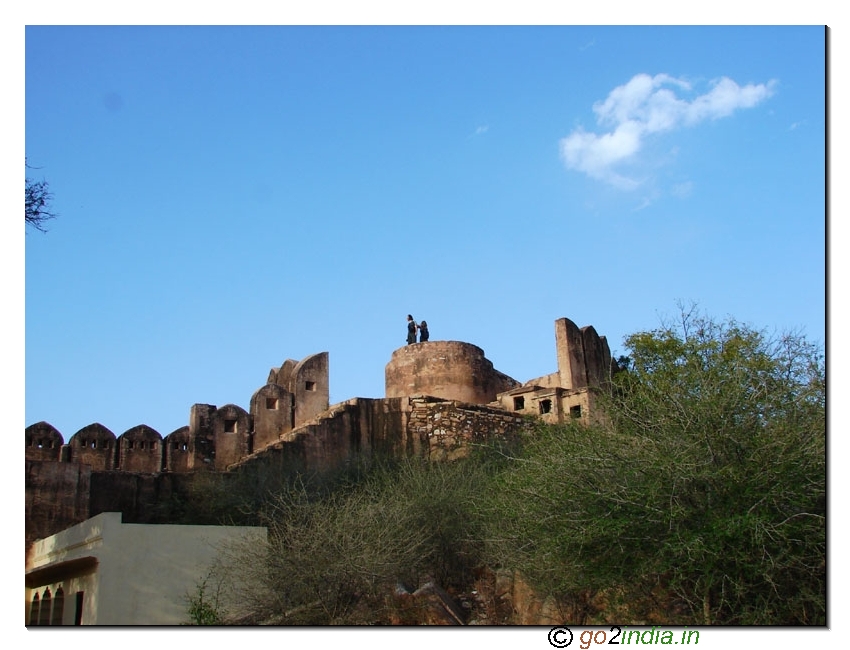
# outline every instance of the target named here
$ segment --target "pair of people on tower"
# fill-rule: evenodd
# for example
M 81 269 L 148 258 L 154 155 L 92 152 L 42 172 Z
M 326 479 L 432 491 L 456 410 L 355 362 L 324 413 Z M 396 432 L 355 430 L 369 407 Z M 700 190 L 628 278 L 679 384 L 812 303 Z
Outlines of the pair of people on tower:
M 412 344 L 417 342 L 417 329 L 419 332 L 419 342 L 424 342 L 429 340 L 429 333 L 427 324 L 424 320 L 419 324 L 413 319 L 412 315 L 408 314 L 407 319 L 407 345 Z

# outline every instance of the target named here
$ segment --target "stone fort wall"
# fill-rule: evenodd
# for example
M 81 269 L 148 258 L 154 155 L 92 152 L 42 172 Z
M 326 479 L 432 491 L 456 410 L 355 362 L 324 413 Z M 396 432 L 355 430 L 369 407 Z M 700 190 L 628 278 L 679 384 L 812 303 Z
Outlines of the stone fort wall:
M 195 404 L 190 409 L 189 424 L 165 436 L 142 423 L 117 436 L 100 423 L 89 424 L 65 442 L 62 434 L 46 421 L 26 427 L 26 541 L 47 536 L 104 511 L 123 511 L 128 521 L 153 522 L 157 505 L 172 496 L 198 470 L 227 472 L 261 468 L 265 472 L 283 472 L 294 466 L 319 470 L 337 468 L 352 460 L 377 455 L 415 455 L 436 461 L 464 456 L 472 442 L 516 435 L 527 429 L 532 418 L 556 423 L 571 417 L 586 420 L 595 413 L 591 388 L 603 382 L 614 367 L 606 341 L 591 327 L 580 328 L 566 318 L 555 321 L 558 371 L 522 384 L 495 369 L 479 347 L 458 341 L 431 341 L 409 345 L 395 351 L 385 369 L 386 398 L 355 398 L 330 407 L 328 352 L 318 353 L 299 362 L 289 359 L 269 372 L 267 383 L 252 394 L 248 411 L 236 405 Z

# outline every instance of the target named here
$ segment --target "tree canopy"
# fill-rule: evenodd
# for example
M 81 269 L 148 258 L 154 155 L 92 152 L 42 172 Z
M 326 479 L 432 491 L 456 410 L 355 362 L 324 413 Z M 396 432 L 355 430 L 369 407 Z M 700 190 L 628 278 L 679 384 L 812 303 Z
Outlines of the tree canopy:
M 631 596 L 645 596 L 657 587 L 677 596 L 686 621 L 707 624 L 825 624 L 825 378 L 822 352 L 797 334 L 771 336 L 731 320 L 718 322 L 685 310 L 678 322 L 627 337 L 630 369 L 616 374 L 602 399 L 607 421 L 588 430 L 580 427 L 545 427 L 531 442 L 516 470 L 506 474 L 500 500 L 515 494 L 513 507 L 498 506 L 512 515 L 500 527 L 508 531 L 503 560 L 519 565 L 552 591 L 565 593 L 579 588 L 615 589 Z

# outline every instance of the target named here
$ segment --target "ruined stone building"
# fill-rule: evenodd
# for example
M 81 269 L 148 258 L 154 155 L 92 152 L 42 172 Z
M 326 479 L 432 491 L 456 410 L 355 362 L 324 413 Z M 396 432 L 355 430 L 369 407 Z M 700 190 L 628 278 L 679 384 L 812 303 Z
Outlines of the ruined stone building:
M 149 523 L 149 506 L 171 495 L 181 478 L 203 469 L 230 473 L 250 464 L 263 463 L 272 471 L 284 471 L 296 461 L 303 467 L 318 469 L 338 467 L 354 458 L 375 454 L 414 455 L 436 460 L 463 456 L 470 442 L 514 434 L 528 427 L 529 417 L 556 424 L 572 417 L 585 422 L 594 415 L 594 388 L 606 380 L 614 364 L 605 337 L 600 337 L 592 326 L 580 328 L 564 317 L 554 322 L 558 371 L 522 383 L 496 370 L 478 346 L 458 341 L 430 341 L 408 345 L 394 351 L 385 369 L 385 398 L 354 398 L 329 406 L 329 358 L 325 351 L 299 361 L 289 360 L 271 370 L 265 384 L 251 395 L 248 411 L 234 404 L 196 404 L 191 407 L 188 424 L 164 436 L 142 423 L 117 436 L 100 423 L 89 424 L 65 440 L 62 434 L 45 421 L 26 427 L 26 543 L 46 537 L 103 512 L 122 512 L 129 523 Z

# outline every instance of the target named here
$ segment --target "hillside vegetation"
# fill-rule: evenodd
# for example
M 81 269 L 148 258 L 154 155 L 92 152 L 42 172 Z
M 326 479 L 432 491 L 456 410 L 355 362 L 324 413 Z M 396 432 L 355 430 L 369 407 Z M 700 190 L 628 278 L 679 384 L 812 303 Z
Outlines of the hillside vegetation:
M 542 425 L 516 444 L 475 448 L 466 460 L 431 464 L 418 459 L 375 460 L 329 477 L 291 475 L 285 483 L 256 477 L 218 489 L 206 485 L 205 517 L 268 525 L 267 548 L 231 548 L 190 600 L 196 611 L 200 600 L 214 615 L 194 620 L 249 624 L 339 624 L 420 622 L 401 596 L 428 582 L 450 594 L 470 621 L 488 623 L 471 598 L 486 573 L 504 569 L 522 577 L 541 598 L 551 597 L 588 623 L 640 624 L 649 617 L 675 625 L 826 625 L 825 370 L 821 350 L 798 334 L 771 336 L 730 320 L 720 322 L 683 310 L 679 321 L 626 338 L 627 360 L 600 397 L 606 418 L 592 425 Z

